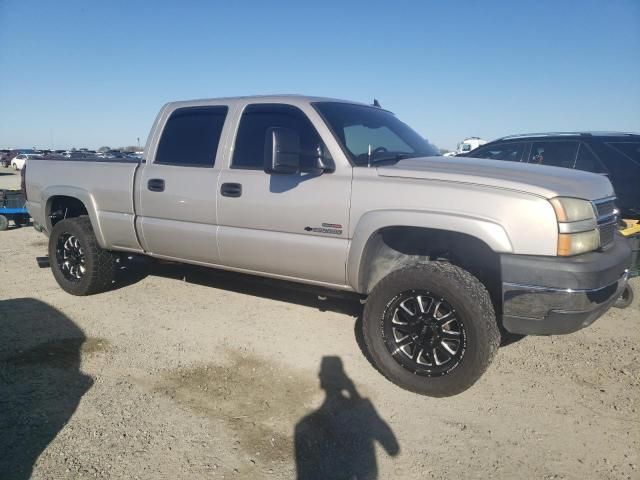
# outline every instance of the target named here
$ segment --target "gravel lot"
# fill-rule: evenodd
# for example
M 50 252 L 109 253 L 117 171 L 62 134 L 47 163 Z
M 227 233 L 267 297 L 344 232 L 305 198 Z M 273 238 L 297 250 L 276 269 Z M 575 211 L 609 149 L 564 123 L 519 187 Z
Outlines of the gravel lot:
M 588 329 L 568 336 L 523 338 L 502 347 L 488 373 L 471 390 L 450 399 L 429 399 L 400 390 L 380 376 L 358 348 L 359 304 L 341 300 L 319 301 L 315 295 L 247 277 L 172 265 L 135 265 L 120 289 L 93 297 L 75 298 L 59 289 L 49 270 L 37 268 L 34 258 L 46 254 L 46 238 L 29 227 L 0 233 L 0 478 L 276 478 L 304 476 L 319 465 L 363 478 L 405 478 L 640 478 L 640 301 L 625 310 L 614 309 Z M 0 168 L 0 186 L 17 185 L 18 177 Z M 349 398 L 335 393 L 342 388 L 352 391 Z M 327 398 L 318 381 L 321 367 Z M 633 280 L 636 292 L 640 292 L 640 281 Z

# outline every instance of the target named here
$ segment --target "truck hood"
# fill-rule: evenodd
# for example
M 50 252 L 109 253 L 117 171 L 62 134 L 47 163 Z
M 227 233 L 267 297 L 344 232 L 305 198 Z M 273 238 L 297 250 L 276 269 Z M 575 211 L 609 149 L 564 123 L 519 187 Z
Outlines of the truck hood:
M 392 165 L 378 166 L 377 171 L 379 176 L 409 178 L 464 183 L 521 191 L 548 198 L 563 196 L 594 200 L 614 195 L 613 188 L 607 177 L 589 172 L 564 168 L 496 160 L 459 157 L 440 157 L 424 157 L 401 160 Z

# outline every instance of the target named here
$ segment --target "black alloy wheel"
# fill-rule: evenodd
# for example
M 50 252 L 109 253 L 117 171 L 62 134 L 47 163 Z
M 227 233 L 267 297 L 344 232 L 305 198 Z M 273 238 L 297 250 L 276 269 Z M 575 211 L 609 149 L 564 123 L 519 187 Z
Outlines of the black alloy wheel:
M 67 232 L 63 232 L 58 238 L 56 245 L 56 261 L 61 272 L 68 281 L 75 282 L 81 281 L 86 271 L 86 263 L 84 251 L 80 240 L 75 236 Z
M 443 299 L 427 291 L 413 290 L 403 292 L 390 303 L 385 311 L 383 323 L 385 343 L 388 350 L 403 367 L 415 374 L 430 377 L 446 375 L 458 366 L 464 355 L 466 348 L 466 331 L 462 320 L 452 306 Z

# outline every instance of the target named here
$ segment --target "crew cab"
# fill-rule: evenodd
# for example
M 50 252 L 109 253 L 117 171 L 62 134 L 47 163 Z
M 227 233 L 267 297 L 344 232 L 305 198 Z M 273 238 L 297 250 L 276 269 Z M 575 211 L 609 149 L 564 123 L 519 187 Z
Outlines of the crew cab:
M 390 112 L 376 106 L 325 98 L 298 96 L 264 96 L 175 102 L 164 105 L 151 129 L 142 159 L 29 159 L 23 179 L 29 213 L 49 237 L 49 256 L 53 275 L 63 289 L 73 295 L 90 295 L 111 289 L 120 254 L 136 254 L 286 280 L 357 294 L 365 303 L 363 318 L 364 339 L 374 361 L 384 376 L 405 389 L 432 396 L 448 396 L 464 391 L 480 378 L 496 354 L 502 330 L 520 334 L 566 334 L 590 325 L 612 305 L 625 285 L 631 250 L 616 231 L 615 194 L 607 177 L 580 171 L 490 160 L 438 156 L 430 144 Z

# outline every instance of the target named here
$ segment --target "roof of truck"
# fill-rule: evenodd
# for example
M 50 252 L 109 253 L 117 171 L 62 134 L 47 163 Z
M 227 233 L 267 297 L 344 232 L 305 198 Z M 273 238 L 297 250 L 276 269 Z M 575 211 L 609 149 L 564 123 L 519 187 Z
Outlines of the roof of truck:
M 348 100 L 325 97 L 294 94 L 276 94 L 274 95 L 263 95 L 243 96 L 229 97 L 209 98 L 188 100 L 169 102 L 168 105 L 177 106 L 191 106 L 199 104 L 215 103 L 220 102 L 234 102 L 249 103 L 253 102 L 264 103 L 279 103 L 284 102 L 294 104 L 317 102 L 337 102 L 373 106 L 370 104 Z

